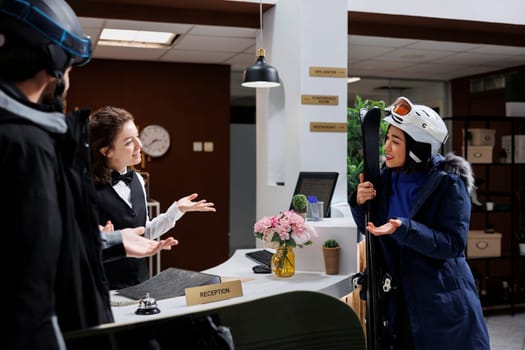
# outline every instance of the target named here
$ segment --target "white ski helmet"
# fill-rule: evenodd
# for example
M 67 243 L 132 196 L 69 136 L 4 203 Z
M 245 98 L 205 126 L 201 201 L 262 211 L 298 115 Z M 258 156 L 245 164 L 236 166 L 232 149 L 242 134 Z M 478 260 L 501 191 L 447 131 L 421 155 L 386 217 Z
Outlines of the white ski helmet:
M 432 109 L 424 105 L 414 105 L 410 100 L 405 97 L 399 97 L 392 105 L 386 108 L 387 114 L 384 120 L 391 125 L 395 126 L 402 130 L 417 142 L 429 144 L 431 148 L 430 154 L 428 158 L 438 153 L 441 147 L 448 140 L 448 130 L 442 118 Z M 427 159 L 421 159 L 408 149 L 411 158 L 418 163 Z

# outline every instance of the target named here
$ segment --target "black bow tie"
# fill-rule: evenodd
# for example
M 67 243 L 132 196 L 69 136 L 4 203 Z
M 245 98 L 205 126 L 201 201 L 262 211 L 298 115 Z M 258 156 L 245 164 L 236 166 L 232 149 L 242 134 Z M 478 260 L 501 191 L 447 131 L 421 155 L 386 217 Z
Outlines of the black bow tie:
M 125 174 L 121 174 L 116 171 L 112 171 L 111 176 L 112 180 L 112 184 L 113 186 L 119 182 L 119 181 L 123 181 L 127 184 L 129 185 L 131 183 L 133 176 L 133 172 L 131 171 L 126 172 Z

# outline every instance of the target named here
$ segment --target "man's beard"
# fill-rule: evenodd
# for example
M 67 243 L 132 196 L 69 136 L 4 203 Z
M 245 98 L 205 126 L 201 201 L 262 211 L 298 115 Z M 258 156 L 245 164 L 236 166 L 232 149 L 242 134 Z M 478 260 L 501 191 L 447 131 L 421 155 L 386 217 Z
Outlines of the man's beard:
M 64 112 L 64 102 L 66 97 L 66 93 L 64 90 L 61 96 L 57 99 L 55 95 L 57 85 L 57 81 L 53 81 L 46 86 L 40 98 L 39 103 L 48 107 L 58 112 Z

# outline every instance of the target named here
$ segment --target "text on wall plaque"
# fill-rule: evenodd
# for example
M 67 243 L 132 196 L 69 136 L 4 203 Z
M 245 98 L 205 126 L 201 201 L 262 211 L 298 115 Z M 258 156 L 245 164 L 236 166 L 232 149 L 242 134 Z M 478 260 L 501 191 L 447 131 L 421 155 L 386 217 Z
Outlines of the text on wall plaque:
M 310 76 L 325 77 L 337 77 L 346 78 L 347 74 L 347 72 L 346 68 L 326 67 L 311 67 L 310 66 L 309 71 Z
M 324 122 L 323 122 L 311 122 L 310 125 L 310 131 L 313 132 L 347 132 L 347 123 Z
M 320 105 L 338 105 L 338 96 L 334 95 L 302 95 L 301 98 L 301 104 Z

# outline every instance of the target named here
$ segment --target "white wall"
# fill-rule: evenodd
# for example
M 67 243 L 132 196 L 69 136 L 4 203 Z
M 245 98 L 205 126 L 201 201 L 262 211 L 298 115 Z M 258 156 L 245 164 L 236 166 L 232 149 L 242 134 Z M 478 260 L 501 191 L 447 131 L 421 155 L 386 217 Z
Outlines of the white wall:
M 353 11 L 377 13 L 415 16 L 477 21 L 498 23 L 521 24 L 525 24 L 525 0 L 502 0 L 496 1 L 490 0 L 446 0 L 432 1 L 410 0 L 399 0 L 395 1 L 387 0 L 347 0 L 349 11 Z
M 264 14 L 264 45 L 269 63 L 278 67 L 282 86 L 268 90 L 258 89 L 256 106 L 257 122 L 257 217 L 272 215 L 287 209 L 300 171 L 337 171 L 340 175 L 334 194 L 333 203 L 346 202 L 346 132 L 335 133 L 310 132 L 310 122 L 324 122 L 347 123 L 347 86 L 345 78 L 309 77 L 309 67 L 315 66 L 347 68 L 347 23 L 346 0 L 333 0 L 326 2 L 314 0 L 288 0 L 281 2 Z M 336 105 L 302 105 L 300 95 L 327 95 L 338 96 L 340 102 Z

